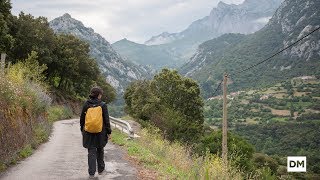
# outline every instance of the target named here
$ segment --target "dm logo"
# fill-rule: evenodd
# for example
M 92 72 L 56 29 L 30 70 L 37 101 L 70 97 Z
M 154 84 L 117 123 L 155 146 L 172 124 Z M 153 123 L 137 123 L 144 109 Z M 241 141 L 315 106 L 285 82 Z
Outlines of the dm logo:
M 287 171 L 290 172 L 306 172 L 307 161 L 306 160 L 306 156 L 288 156 L 287 159 Z

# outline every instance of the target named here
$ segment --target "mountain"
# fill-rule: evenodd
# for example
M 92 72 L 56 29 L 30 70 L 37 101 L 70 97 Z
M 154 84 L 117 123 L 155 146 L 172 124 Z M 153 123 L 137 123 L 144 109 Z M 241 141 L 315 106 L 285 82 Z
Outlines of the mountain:
M 123 39 L 121 40 L 116 42 L 112 44 L 112 47 L 118 52 L 120 52 L 122 57 L 135 63 L 138 64 L 150 66 L 152 68 L 156 69 L 160 69 L 164 67 L 176 67 L 180 66 L 183 62 L 180 62 L 178 57 L 174 55 L 174 53 L 169 51 L 171 50 L 164 48 L 159 47 L 161 46 L 148 46 L 143 44 L 139 44 L 128 40 L 127 39 Z
M 223 2 L 218 3 L 217 7 L 213 8 L 209 15 L 192 23 L 188 28 L 178 33 L 173 33 L 171 34 L 166 32 L 153 37 L 145 42 L 146 45 L 159 45 L 164 48 L 170 49 L 180 56 L 180 59 L 185 62 L 189 59 L 196 50 L 198 45 L 203 42 L 227 33 L 235 33 L 248 34 L 256 32 L 266 25 L 271 16 L 280 5 L 283 0 L 246 0 L 241 4 L 237 5 L 233 4 L 227 4 Z
M 109 42 L 105 40 L 102 36 L 97 33 L 96 34 L 92 28 L 85 27 L 82 22 L 75 19 L 66 13 L 63 16 L 56 18 L 50 22 L 50 27 L 57 33 L 71 34 L 87 42 L 90 46 L 90 53 L 92 57 L 96 59 L 100 68 L 102 72 L 105 76 L 108 82 L 121 93 L 124 92 L 124 89 L 129 82 L 140 79 L 145 78 L 148 73 L 148 69 L 142 66 L 138 66 L 128 61 L 123 60 L 119 54 L 112 48 Z
M 145 44 L 150 45 L 157 45 L 161 44 L 170 43 L 183 39 L 189 39 L 189 41 L 198 42 L 211 39 L 226 33 L 237 33 L 248 34 L 253 33 L 262 28 L 268 21 L 272 15 L 279 6 L 283 0 L 246 0 L 241 4 L 237 5 L 233 4 L 227 4 L 221 1 L 218 4 L 216 8 L 213 8 L 209 15 L 192 23 L 188 28 L 181 32 L 171 34 L 166 32 L 161 34 L 157 36 L 153 36 L 150 40 L 146 41 Z
M 147 45 L 158 45 L 163 44 L 170 43 L 175 40 L 180 38 L 178 33 L 173 33 L 173 34 L 166 32 L 161 33 L 160 35 L 154 36 L 149 40 L 148 40 L 144 43 Z
M 228 34 L 206 42 L 200 45 L 197 51 L 188 63 L 181 68 L 182 73 L 199 81 L 204 91 L 206 96 L 211 96 L 216 86 L 216 83 L 220 81 L 224 72 L 231 73 L 231 79 L 230 90 L 238 90 L 238 89 L 270 84 L 271 82 L 284 80 L 287 78 L 304 75 L 318 75 L 320 71 L 320 35 L 319 30 L 304 40 L 277 56 L 273 60 L 244 72 L 233 75 L 240 70 L 248 67 L 268 57 L 274 53 L 297 40 L 314 29 L 320 26 L 320 13 L 318 9 L 320 8 L 320 1 L 314 0 L 298 1 L 300 0 L 285 0 L 277 10 L 265 27 L 253 34 L 243 36 L 238 34 Z
M 206 41 L 226 33 L 238 33 L 247 34 L 252 33 L 262 28 L 268 21 L 283 0 L 245 0 L 241 5 L 228 4 L 221 2 L 216 6 L 218 7 L 212 9 L 211 13 L 207 16 L 194 22 L 186 29 L 177 33 L 171 33 L 165 32 L 159 35 L 154 36 L 145 42 L 146 47 L 139 44 L 134 44 L 131 42 L 121 41 L 121 43 L 116 43 L 112 46 L 124 57 L 126 57 L 130 60 L 143 65 L 149 65 L 155 69 L 159 69 L 165 67 L 178 68 L 188 61 L 196 51 L 198 47 L 198 45 Z M 160 55 L 157 59 L 154 54 Z

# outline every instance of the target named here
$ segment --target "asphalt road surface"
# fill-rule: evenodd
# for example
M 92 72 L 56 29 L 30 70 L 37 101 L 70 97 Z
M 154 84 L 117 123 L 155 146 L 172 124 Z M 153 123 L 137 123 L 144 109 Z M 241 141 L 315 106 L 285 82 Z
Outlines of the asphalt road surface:
M 52 180 L 50 179 L 59 180 L 68 179 L 81 180 L 88 179 L 87 153 L 87 149 L 82 147 L 82 139 L 79 127 L 79 119 L 74 119 L 72 120 L 66 120 L 55 122 L 52 134 L 49 141 L 38 148 L 32 156 L 21 162 L 17 165 L 8 169 L 0 178 L 6 180 Z M 101 180 L 108 179 L 129 180 L 136 179 L 137 171 L 124 157 L 124 152 L 115 145 L 109 142 L 105 148 L 106 175 L 99 176 L 96 172 L 96 178 Z

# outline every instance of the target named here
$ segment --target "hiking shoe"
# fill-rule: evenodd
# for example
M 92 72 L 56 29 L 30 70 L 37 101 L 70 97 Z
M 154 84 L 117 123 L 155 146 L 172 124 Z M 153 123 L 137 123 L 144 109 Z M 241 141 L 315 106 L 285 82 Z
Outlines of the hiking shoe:
M 106 175 L 107 174 L 106 170 L 101 171 L 103 172 L 98 172 L 99 175 Z
M 95 176 L 93 175 L 89 175 L 89 179 L 95 179 Z

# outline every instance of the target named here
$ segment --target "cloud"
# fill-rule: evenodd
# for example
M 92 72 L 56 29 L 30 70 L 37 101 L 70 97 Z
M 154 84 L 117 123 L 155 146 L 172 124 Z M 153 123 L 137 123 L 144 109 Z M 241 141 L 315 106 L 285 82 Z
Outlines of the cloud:
M 268 16 L 270 17 L 263 17 L 256 20 L 254 21 L 258 23 L 265 24 L 269 22 L 269 21 L 272 17 L 273 16 Z
M 21 11 L 37 16 L 44 16 L 51 20 L 66 13 L 72 14 L 71 16 L 83 22 L 86 26 L 91 27 L 109 41 L 114 42 L 123 38 L 127 38 L 137 42 L 142 43 L 151 37 L 165 31 L 170 32 L 179 32 L 183 30 L 194 21 L 209 15 L 212 8 L 216 6 L 219 0 L 93 0 L 89 1 L 85 0 L 57 0 L 53 1 L 35 0 L 12 0 L 12 12 L 16 15 Z M 238 4 L 244 1 L 242 0 L 223 0 L 227 3 L 234 3 Z

